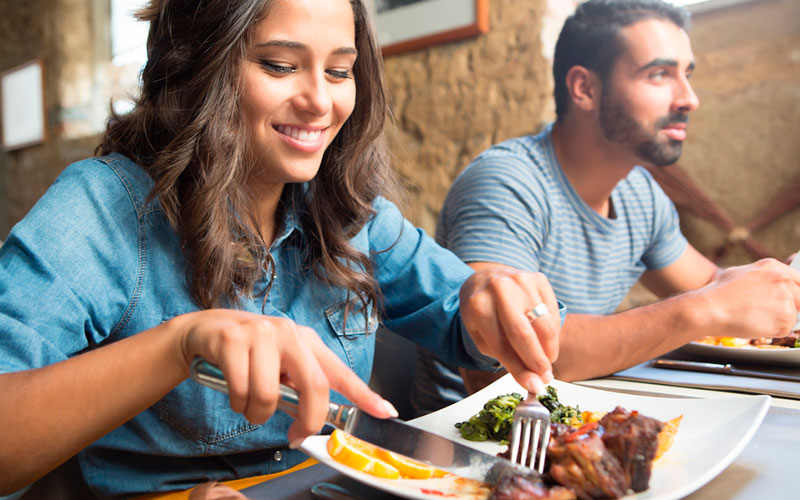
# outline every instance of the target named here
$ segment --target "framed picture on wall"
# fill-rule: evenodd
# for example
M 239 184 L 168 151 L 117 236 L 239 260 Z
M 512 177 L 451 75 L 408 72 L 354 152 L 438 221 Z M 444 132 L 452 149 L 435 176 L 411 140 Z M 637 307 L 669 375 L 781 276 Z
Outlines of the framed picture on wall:
M 488 0 L 375 0 L 377 32 L 383 55 L 386 56 L 451 41 L 474 36 L 488 32 L 489 26 Z
M 44 95 L 44 72 L 42 62 L 38 60 L 34 60 L 0 73 L 0 112 L 2 119 L 0 126 L 2 130 L 2 146 L 4 150 L 8 151 L 43 142 L 46 138 Z

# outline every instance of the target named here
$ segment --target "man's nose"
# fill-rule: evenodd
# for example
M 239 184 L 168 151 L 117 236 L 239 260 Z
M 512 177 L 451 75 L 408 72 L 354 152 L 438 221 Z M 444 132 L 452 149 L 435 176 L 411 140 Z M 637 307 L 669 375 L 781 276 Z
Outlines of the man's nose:
M 676 86 L 674 105 L 677 109 L 683 112 L 687 112 L 692 111 L 698 108 L 700 103 L 699 98 L 693 89 L 688 77 L 683 77 Z

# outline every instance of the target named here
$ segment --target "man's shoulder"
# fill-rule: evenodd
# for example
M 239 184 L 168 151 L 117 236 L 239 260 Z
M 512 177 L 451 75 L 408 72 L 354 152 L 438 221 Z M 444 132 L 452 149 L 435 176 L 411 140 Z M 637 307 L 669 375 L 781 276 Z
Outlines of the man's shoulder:
M 539 177 L 540 173 L 549 169 L 548 164 L 552 161 L 548 149 L 544 133 L 523 136 L 507 140 L 493 145 L 482 152 L 462 171 L 460 182 L 480 180 L 486 180 L 487 177 L 495 179 L 510 179 L 530 181 L 529 177 Z
M 549 138 L 548 129 L 539 133 L 512 138 L 498 143 L 491 146 L 485 150 L 476 157 L 476 161 L 483 158 L 491 158 L 504 157 L 517 158 L 528 161 L 537 161 L 539 156 L 546 153 L 547 145 Z

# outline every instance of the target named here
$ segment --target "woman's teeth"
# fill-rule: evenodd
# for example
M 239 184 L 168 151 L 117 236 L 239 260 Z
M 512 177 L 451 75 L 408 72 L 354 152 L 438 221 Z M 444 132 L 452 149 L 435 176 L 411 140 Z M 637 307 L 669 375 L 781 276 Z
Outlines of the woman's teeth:
M 318 139 L 322 131 L 320 130 L 311 130 L 311 131 L 295 127 L 283 126 L 280 125 L 275 127 L 277 131 L 299 141 L 306 142 L 312 142 Z

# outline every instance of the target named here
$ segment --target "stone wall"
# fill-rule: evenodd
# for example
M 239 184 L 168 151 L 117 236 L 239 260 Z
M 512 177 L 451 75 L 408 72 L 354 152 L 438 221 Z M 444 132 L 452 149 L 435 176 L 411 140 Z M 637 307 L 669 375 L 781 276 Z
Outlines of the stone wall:
M 411 220 L 433 234 L 436 216 L 452 179 L 481 151 L 496 142 L 531 132 L 553 118 L 552 91 L 549 56 L 560 25 L 576 0 L 490 0 L 490 32 L 478 37 L 388 57 L 385 65 L 399 128 L 393 150 L 398 170 L 411 191 L 406 212 Z M 693 82 L 703 104 L 692 119 L 689 138 L 681 164 L 719 206 L 742 225 L 758 214 L 794 176 L 800 174 L 800 142 L 795 138 L 800 115 L 800 5 L 797 0 L 756 0 L 733 7 L 712 10 L 695 16 L 691 35 L 698 65 Z M 0 72 L 39 56 L 45 63 L 48 142 L 14 152 L 0 152 L 0 239 L 24 215 L 62 169 L 73 160 L 90 155 L 98 140 L 91 125 L 97 102 L 106 107 L 96 75 L 109 60 L 106 0 L 30 0 L 6 3 L 0 14 Z M 800 210 L 796 209 L 752 235 L 775 255 L 784 256 L 800 248 Z M 695 217 L 681 214 L 686 235 L 700 250 L 708 253 L 725 241 L 727 235 Z M 749 255 L 734 250 L 725 263 L 749 261 Z
M 548 115 L 552 116 L 550 64 L 544 55 L 540 34 L 547 9 L 546 0 L 490 0 L 490 28 L 488 33 L 473 39 L 436 46 L 386 58 L 386 71 L 399 127 L 398 143 L 394 148 L 397 168 L 411 191 L 407 214 L 411 220 L 433 235 L 436 217 L 452 180 L 477 154 L 494 143 L 537 130 Z
M 0 71 L 10 69 L 36 58 L 43 61 L 45 80 L 44 92 L 47 140 L 42 144 L 11 151 L 0 151 L 0 239 L 4 239 L 14 224 L 23 217 L 67 164 L 91 154 L 98 141 L 92 130 L 77 124 L 87 123 L 87 116 L 94 108 L 88 104 L 95 102 L 94 73 L 109 56 L 107 29 L 97 29 L 97 23 L 107 24 L 108 10 L 107 2 L 102 0 L 26 0 L 22 1 L 6 1 L 0 11 L 0 31 L 3 35 L 0 44 Z
M 738 225 L 743 226 L 761 213 L 790 182 L 800 174 L 800 141 L 797 134 L 800 121 L 800 3 L 796 0 L 759 0 L 695 15 L 690 33 L 697 62 L 697 67 L 692 82 L 702 104 L 691 119 L 689 136 L 680 164 L 705 191 Z M 753 238 L 776 256 L 783 258 L 800 249 L 800 206 L 753 233 Z M 724 243 L 728 235 L 696 217 L 684 215 L 682 221 L 685 233 L 701 252 L 708 253 Z M 750 261 L 751 257 L 737 246 L 722 262 L 731 264 Z

